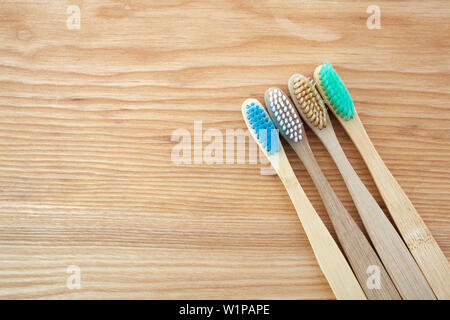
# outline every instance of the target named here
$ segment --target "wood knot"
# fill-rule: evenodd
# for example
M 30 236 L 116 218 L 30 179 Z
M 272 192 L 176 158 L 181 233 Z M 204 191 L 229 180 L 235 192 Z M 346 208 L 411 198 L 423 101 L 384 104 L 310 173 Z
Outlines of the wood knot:
M 32 32 L 29 30 L 25 29 L 21 29 L 17 31 L 17 35 L 16 35 L 18 40 L 25 41 L 29 41 L 32 37 Z

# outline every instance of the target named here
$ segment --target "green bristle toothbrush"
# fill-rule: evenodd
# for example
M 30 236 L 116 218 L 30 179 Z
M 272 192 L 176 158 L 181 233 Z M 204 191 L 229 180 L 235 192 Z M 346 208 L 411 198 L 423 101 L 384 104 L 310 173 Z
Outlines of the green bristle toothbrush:
M 423 275 L 401 238 L 378 204 L 357 175 L 344 153 L 338 141 L 325 107 L 317 110 L 316 105 L 323 102 L 312 81 L 302 75 L 296 74 L 289 79 L 289 91 L 296 106 L 305 121 L 326 147 L 338 168 L 344 180 L 362 220 L 366 230 L 380 258 L 401 296 L 405 299 L 436 299 Z
M 249 130 L 251 135 L 259 146 L 262 152 L 267 158 L 285 186 L 312 247 L 314 253 L 320 267 L 337 299 L 366 299 L 365 295 L 346 260 L 331 235 L 314 209 L 300 185 L 292 169 L 282 146 L 279 142 L 278 133 L 273 123 L 270 119 L 264 107 L 256 99 L 247 99 L 242 106 L 242 112 L 244 120 Z
M 351 97 L 345 85 L 330 63 L 326 63 L 317 67 L 314 72 L 314 78 L 317 84 L 317 88 L 358 149 L 364 160 L 391 215 L 402 236 L 438 299 L 450 299 L 450 266 L 448 261 L 426 225 L 401 187 L 382 160 L 368 136 L 356 111 Z
M 301 160 L 313 180 L 326 208 L 342 248 L 359 281 L 359 282 L 369 300 L 397 300 L 401 298 L 380 260 L 372 247 L 364 235 L 338 198 L 320 168 L 309 145 L 306 133 L 302 129 L 302 123 L 296 110 L 287 96 L 278 88 L 269 88 L 265 94 L 265 102 L 269 115 L 281 134 L 294 150 Z M 374 267 L 378 268 L 377 277 L 377 285 L 370 283 Z M 325 106 L 317 104 L 318 111 Z

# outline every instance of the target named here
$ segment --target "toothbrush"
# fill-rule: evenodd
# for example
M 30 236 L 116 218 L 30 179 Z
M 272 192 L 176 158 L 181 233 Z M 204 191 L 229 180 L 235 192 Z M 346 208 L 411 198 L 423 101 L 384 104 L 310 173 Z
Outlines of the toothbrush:
M 354 107 L 352 99 L 347 89 L 337 73 L 330 64 L 326 63 L 317 67 L 314 74 L 318 90 L 354 143 L 362 156 L 399 231 L 438 299 L 450 300 L 450 266 L 448 261 L 426 225 L 399 184 L 390 172 L 379 155 L 367 134 Z
M 322 142 L 332 157 L 340 172 L 351 195 L 367 232 L 379 256 L 402 298 L 407 299 L 436 299 L 423 275 L 401 238 L 373 197 L 359 178 L 346 157 L 338 141 L 329 118 L 328 113 L 324 107 L 319 112 L 313 107 L 316 103 L 320 103 L 321 98 L 312 81 L 297 73 L 289 79 L 289 90 L 295 105 L 305 121 Z
M 314 253 L 320 267 L 337 299 L 365 300 L 366 298 L 359 284 L 346 260 L 331 235 L 314 209 L 300 185 L 287 158 L 283 148 L 278 139 L 278 133 L 264 108 L 256 99 L 247 99 L 242 106 L 242 112 L 244 120 L 249 130 L 251 135 L 255 140 L 262 152 L 267 158 L 283 183 L 293 203 L 300 221 L 310 242 Z
M 269 115 L 281 134 L 298 155 L 314 182 L 330 217 L 340 243 L 355 274 L 368 299 L 373 300 L 397 300 L 401 299 L 395 287 L 374 250 L 364 235 L 338 198 L 322 172 L 311 150 L 306 134 L 302 130 L 302 123 L 289 98 L 279 88 L 269 88 L 265 94 L 265 102 Z M 369 272 L 377 268 L 378 286 L 374 287 L 369 285 Z M 314 105 L 319 112 L 325 108 L 323 103 Z

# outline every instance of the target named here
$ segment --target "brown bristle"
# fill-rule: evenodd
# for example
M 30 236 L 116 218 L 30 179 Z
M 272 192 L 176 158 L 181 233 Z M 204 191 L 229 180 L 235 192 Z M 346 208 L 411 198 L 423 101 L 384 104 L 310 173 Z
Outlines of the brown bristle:
M 299 77 L 294 80 L 294 89 L 295 97 L 300 107 L 303 114 L 312 124 L 320 129 L 325 128 L 327 124 L 326 121 L 326 111 L 324 103 L 322 99 L 316 89 L 313 81 L 307 78 Z

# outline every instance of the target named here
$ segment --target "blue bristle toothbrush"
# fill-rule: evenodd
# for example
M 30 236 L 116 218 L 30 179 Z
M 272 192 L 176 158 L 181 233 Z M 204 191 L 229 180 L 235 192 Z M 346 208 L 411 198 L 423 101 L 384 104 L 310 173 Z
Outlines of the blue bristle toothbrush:
M 314 209 L 300 185 L 281 144 L 279 141 L 278 133 L 274 124 L 268 115 L 267 112 L 260 102 L 254 99 L 247 99 L 242 106 L 242 112 L 244 120 L 249 130 L 251 135 L 259 146 L 262 152 L 267 158 L 280 178 L 287 191 L 296 210 L 301 223 L 311 244 L 315 256 L 322 271 L 337 299 L 358 299 L 362 300 L 366 299 L 365 295 L 346 260 L 331 235 Z

